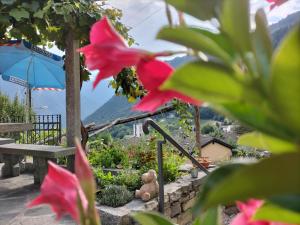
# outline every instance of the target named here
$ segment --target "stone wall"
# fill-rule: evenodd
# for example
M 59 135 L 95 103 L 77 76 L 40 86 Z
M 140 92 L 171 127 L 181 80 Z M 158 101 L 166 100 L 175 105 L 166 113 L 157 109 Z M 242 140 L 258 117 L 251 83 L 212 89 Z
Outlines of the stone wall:
M 199 171 L 198 178 L 193 178 L 189 175 L 184 176 L 173 183 L 168 184 L 164 186 L 164 214 L 172 220 L 175 224 L 184 225 L 189 224 L 192 220 L 192 215 L 190 210 L 194 203 L 200 187 L 204 180 L 205 174 Z M 122 207 L 114 208 L 106 206 L 96 206 L 100 214 L 102 225 L 134 225 L 135 223 L 129 214 L 140 211 L 149 211 L 158 210 L 158 202 L 157 198 L 156 198 L 147 202 L 142 202 L 141 200 L 135 199 Z

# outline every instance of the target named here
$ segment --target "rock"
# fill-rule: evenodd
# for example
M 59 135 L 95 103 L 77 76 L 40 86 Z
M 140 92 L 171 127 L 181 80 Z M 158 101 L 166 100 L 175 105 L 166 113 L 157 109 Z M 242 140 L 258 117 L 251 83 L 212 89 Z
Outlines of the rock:
M 181 206 L 179 202 L 176 202 L 172 204 L 171 207 L 171 218 L 172 218 L 181 213 Z
M 192 217 L 192 213 L 190 211 L 186 211 L 188 212 L 185 212 L 179 215 L 177 219 L 177 223 L 180 225 L 186 225 L 191 223 L 193 219 Z
M 197 198 L 192 198 L 194 199 L 191 199 L 185 203 L 182 204 L 182 211 L 184 211 L 184 212 L 193 207 L 195 203 L 196 199 Z

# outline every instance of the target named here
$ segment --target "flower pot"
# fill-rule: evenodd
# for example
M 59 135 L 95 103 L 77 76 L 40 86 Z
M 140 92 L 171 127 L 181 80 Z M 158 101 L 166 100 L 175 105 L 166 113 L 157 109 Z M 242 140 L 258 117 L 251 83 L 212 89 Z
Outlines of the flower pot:
M 190 172 L 191 173 L 191 177 L 193 178 L 197 178 L 198 176 L 198 172 L 199 172 L 198 168 L 192 168 Z

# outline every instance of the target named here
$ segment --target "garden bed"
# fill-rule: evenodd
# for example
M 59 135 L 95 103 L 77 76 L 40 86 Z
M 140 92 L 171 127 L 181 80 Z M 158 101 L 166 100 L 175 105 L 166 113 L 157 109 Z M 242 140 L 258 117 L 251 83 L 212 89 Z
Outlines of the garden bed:
M 165 188 L 164 193 L 165 198 L 164 203 L 164 214 L 177 224 L 184 225 L 189 224 L 192 220 L 192 216 L 190 212 L 190 209 L 193 205 L 200 187 L 203 182 L 206 175 L 202 172 L 199 171 L 198 178 L 193 178 L 189 175 L 185 175 L 174 182 L 167 184 L 163 187 Z M 140 211 L 158 211 L 158 199 L 156 198 L 146 202 L 136 199 L 134 199 L 125 205 L 120 207 L 115 208 L 107 206 L 102 205 L 98 205 L 97 208 L 100 214 L 102 225 L 131 225 L 135 224 L 131 216 L 132 213 Z

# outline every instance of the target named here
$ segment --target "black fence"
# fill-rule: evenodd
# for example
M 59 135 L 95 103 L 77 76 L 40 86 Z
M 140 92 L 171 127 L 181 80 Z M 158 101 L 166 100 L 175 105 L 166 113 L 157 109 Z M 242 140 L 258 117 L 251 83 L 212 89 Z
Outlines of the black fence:
M 28 131 L 17 132 L 4 134 L 0 134 L 1 136 L 5 137 L 9 137 L 15 139 L 17 143 L 25 144 L 52 145 L 60 145 L 61 141 L 62 134 L 61 119 L 61 115 L 34 115 L 29 119 L 33 125 L 33 129 Z M 0 123 L 25 123 L 25 117 L 15 117 L 13 118 L 0 118 Z

